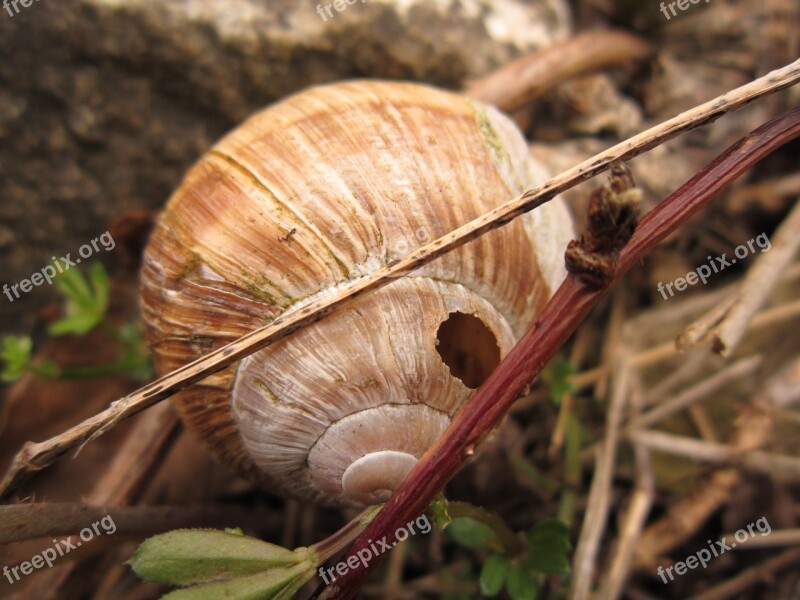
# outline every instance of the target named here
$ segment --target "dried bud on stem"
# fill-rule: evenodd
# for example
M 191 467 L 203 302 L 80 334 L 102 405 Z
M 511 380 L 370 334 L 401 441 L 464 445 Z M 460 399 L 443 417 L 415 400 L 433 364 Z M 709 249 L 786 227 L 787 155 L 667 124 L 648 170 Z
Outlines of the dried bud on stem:
M 577 240 L 572 240 L 567 247 L 565 258 L 567 270 L 578 278 L 580 282 L 591 289 L 601 289 L 609 285 L 614 278 L 619 264 L 619 252 L 631 237 L 637 225 L 642 193 L 636 186 L 631 170 L 623 162 L 615 162 L 610 169 L 610 175 L 608 183 L 594 190 L 591 196 L 588 211 L 588 231 Z

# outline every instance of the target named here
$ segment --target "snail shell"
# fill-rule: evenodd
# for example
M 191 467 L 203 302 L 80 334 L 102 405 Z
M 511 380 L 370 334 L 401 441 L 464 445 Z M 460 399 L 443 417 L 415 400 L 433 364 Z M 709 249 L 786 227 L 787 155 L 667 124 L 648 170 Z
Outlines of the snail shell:
M 144 253 L 141 300 L 157 371 L 165 373 L 398 258 L 476 217 L 546 178 L 542 167 L 529 160 L 525 140 L 508 118 L 493 108 L 451 93 L 418 84 L 357 81 L 316 87 L 290 97 L 249 118 L 198 161 L 166 205 Z M 323 503 L 357 506 L 385 501 L 429 446 L 441 435 L 454 414 L 538 314 L 565 275 L 562 253 L 573 232 L 571 218 L 561 203 L 554 201 L 353 302 L 347 307 L 181 392 L 174 400 L 185 422 L 225 461 L 246 476 L 293 495 Z

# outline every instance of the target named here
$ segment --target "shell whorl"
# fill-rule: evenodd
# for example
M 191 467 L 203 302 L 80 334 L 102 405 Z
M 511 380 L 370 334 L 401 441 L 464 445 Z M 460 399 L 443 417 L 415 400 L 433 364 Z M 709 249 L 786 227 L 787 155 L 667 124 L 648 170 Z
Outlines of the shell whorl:
M 142 276 L 142 306 L 158 370 L 167 372 L 386 263 L 476 217 L 543 179 L 542 169 L 529 161 L 525 141 L 510 121 L 494 109 L 441 90 L 415 84 L 368 81 L 339 83 L 306 90 L 258 113 L 220 141 L 192 168 L 162 214 L 146 251 Z M 450 253 L 182 392 L 174 399 L 184 419 L 225 460 L 246 475 L 293 494 L 322 502 L 357 505 L 383 501 L 448 425 L 452 416 L 473 391 L 444 361 L 436 334 L 454 313 L 476 317 L 491 334 L 499 357 L 506 354 L 564 276 L 562 252 L 572 233 L 570 217 L 561 204 L 553 202 Z

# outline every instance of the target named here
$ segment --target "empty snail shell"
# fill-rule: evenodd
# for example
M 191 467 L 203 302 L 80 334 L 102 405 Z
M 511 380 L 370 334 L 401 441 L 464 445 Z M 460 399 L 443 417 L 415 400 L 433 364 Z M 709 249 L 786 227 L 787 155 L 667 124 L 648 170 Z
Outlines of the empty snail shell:
M 321 86 L 296 94 L 260 112 L 227 135 L 191 169 L 161 215 L 144 254 L 141 300 L 149 339 L 158 371 L 165 373 L 398 258 L 482 214 L 546 177 L 542 167 L 529 159 L 525 141 L 511 121 L 495 109 L 450 92 L 416 84 L 370 81 L 354 81 Z M 323 503 L 356 506 L 384 502 L 449 424 L 453 415 L 537 315 L 565 275 L 562 255 L 573 232 L 571 218 L 562 204 L 555 201 L 485 235 L 181 392 L 174 400 L 185 422 L 207 442 L 217 456 L 247 476 L 282 492 Z

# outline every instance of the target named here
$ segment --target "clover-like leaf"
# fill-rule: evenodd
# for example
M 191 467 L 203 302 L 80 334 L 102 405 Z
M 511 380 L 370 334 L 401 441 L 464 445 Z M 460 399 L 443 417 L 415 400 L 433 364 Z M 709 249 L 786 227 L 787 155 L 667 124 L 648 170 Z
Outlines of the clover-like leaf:
M 14 381 L 23 375 L 29 368 L 31 358 L 32 344 L 31 338 L 27 336 L 22 336 L 4 335 L 0 347 L 0 357 L 4 364 L 0 377 L 4 381 Z
M 61 370 L 54 362 L 48 359 L 42 359 L 32 362 L 32 339 L 28 336 L 21 336 L 5 335 L 0 343 L 0 360 L 4 363 L 0 375 L 0 380 L 9 382 L 17 380 L 26 372 L 30 372 L 42 377 L 53 378 L 60 376 Z
M 509 569 L 507 577 L 507 589 L 510 597 L 514 600 L 535 600 L 538 594 L 538 588 L 533 575 L 524 565 L 518 564 L 512 564 Z
M 497 539 L 496 535 L 489 526 L 474 519 L 467 517 L 455 517 L 445 530 L 455 541 L 463 546 L 473 549 L 482 550 L 501 550 L 502 546 Z
M 484 563 L 480 575 L 480 589 L 482 594 L 486 597 L 494 597 L 503 589 L 509 568 L 509 560 L 503 555 L 496 554 L 489 557 Z
M 48 331 L 53 336 L 69 334 L 83 335 L 87 333 L 102 321 L 107 310 L 110 290 L 110 284 L 108 276 L 101 263 L 97 262 L 90 267 L 88 281 L 78 269 L 69 269 L 57 275 L 55 279 L 56 286 L 65 299 L 65 317 L 49 326 Z
M 569 561 L 568 552 L 571 547 L 569 536 L 569 528 L 564 522 L 558 519 L 548 519 L 538 523 L 528 531 L 527 536 L 531 546 L 525 564 L 529 569 L 548 574 L 569 574 Z

